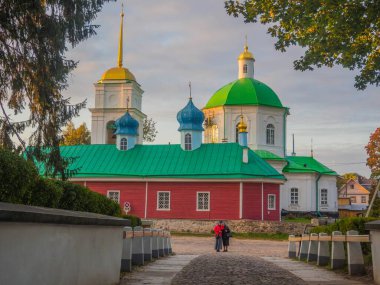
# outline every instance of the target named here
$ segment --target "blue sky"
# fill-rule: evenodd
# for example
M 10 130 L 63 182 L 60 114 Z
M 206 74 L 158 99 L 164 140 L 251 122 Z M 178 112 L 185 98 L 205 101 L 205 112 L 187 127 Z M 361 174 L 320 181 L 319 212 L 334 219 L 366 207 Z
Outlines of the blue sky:
M 243 48 L 245 35 L 247 35 L 249 48 L 255 57 L 255 78 L 269 85 L 278 95 L 283 104 L 290 108 L 287 131 L 288 153 L 291 153 L 291 134 L 295 134 L 296 155 L 310 155 L 311 138 L 313 140 L 314 155 L 320 161 L 340 173 L 355 172 L 368 176 L 370 172 L 365 164 L 366 158 L 364 147 L 367 143 L 370 135 L 379 125 L 379 88 L 370 87 L 363 91 L 358 91 L 353 87 L 355 71 L 344 70 L 340 67 L 323 68 L 310 72 L 293 71 L 293 61 L 303 54 L 300 47 L 291 47 L 285 54 L 274 49 L 274 40 L 266 32 L 267 27 L 260 24 L 245 24 L 242 18 L 234 18 L 226 14 L 223 0 L 188 1 L 184 0 L 130 0 L 125 7 L 124 28 L 124 66 L 130 69 L 145 92 L 143 96 L 143 112 L 156 121 L 159 132 L 155 144 L 179 143 L 178 125 L 175 114 L 186 104 L 189 93 L 188 82 L 192 82 L 192 93 L 194 102 L 199 108 L 203 107 L 216 90 L 237 78 L 237 57 Z M 94 83 L 99 79 L 104 71 L 116 65 L 121 1 L 106 4 L 94 23 L 100 25 L 97 35 L 79 45 L 68 53 L 68 57 L 79 61 L 78 67 L 69 78 L 70 87 L 64 93 L 75 103 L 87 99 L 89 109 L 94 106 Z M 84 122 L 91 127 L 91 118 L 89 110 L 83 110 L 74 123 Z

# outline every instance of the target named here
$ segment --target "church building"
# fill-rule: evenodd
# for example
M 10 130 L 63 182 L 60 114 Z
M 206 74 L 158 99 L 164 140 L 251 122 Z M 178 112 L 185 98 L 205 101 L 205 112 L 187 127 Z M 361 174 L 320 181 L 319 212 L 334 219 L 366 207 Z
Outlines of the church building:
M 209 100 L 202 111 L 195 106 L 191 97 L 177 115 L 180 144 L 146 145 L 142 144 L 144 114 L 142 110 L 143 89 L 132 72 L 123 66 L 123 14 L 121 14 L 119 48 L 117 66 L 107 70 L 95 85 L 95 107 L 90 109 L 92 116 L 91 145 L 61 146 L 62 156 L 76 157 L 70 168 L 80 170 L 71 180 L 86 186 L 118 202 L 126 212 L 148 219 L 162 218 L 181 219 L 221 219 L 225 220 L 248 219 L 277 221 L 281 219 L 281 210 L 300 212 L 337 213 L 337 193 L 335 182 L 337 174 L 311 157 L 286 156 L 286 120 L 290 110 L 283 106 L 279 98 L 271 88 L 254 78 L 254 58 L 246 43 L 238 59 L 238 79 L 220 88 Z

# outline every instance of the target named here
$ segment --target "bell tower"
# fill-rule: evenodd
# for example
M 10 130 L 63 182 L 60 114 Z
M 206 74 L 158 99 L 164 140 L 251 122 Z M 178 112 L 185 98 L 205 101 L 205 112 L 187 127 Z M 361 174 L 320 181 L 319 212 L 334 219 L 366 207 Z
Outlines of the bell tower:
M 143 136 L 143 122 L 146 116 L 142 111 L 142 95 L 144 91 L 141 88 L 135 77 L 129 69 L 123 66 L 123 22 L 124 14 L 123 9 L 120 15 L 121 20 L 120 25 L 117 62 L 117 66 L 109 69 L 103 74 L 100 80 L 94 84 L 95 90 L 95 107 L 90 109 L 92 119 L 91 132 L 91 144 L 116 144 L 116 138 L 115 132 L 116 130 L 115 121 L 123 115 L 128 107 L 129 112 L 138 122 L 138 130 L 137 143 L 141 145 Z

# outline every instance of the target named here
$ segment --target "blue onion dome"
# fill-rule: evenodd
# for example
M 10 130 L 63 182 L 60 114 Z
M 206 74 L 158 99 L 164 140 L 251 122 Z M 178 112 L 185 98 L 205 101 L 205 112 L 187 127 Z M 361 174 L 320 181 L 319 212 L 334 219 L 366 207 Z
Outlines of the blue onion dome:
M 179 122 L 180 126 L 178 130 L 178 131 L 185 130 L 191 130 L 202 131 L 204 130 L 202 126 L 204 120 L 204 116 L 203 112 L 196 107 L 193 103 L 191 98 L 190 97 L 188 104 L 181 110 L 177 113 L 177 121 Z
M 128 111 L 123 115 L 123 116 L 116 120 L 115 124 L 116 128 L 115 134 L 124 135 L 138 135 L 138 129 L 139 125 L 138 121 L 131 116 Z

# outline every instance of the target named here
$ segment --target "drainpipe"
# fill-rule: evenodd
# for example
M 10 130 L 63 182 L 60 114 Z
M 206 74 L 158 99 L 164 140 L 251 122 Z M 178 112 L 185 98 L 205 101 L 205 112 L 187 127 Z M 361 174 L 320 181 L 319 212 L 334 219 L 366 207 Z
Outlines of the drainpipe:
M 317 216 L 320 217 L 321 215 L 321 213 L 319 211 L 319 206 L 318 208 L 319 202 L 319 190 L 318 192 L 319 187 L 318 183 L 322 175 L 323 174 L 319 173 L 317 178 L 316 181 L 316 208 Z
M 288 108 L 285 108 L 283 116 L 283 146 L 284 158 L 286 155 L 286 117 L 288 112 Z

